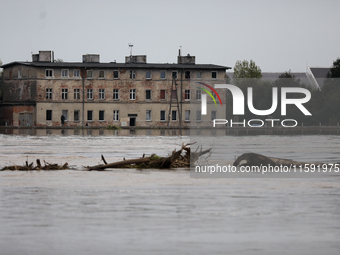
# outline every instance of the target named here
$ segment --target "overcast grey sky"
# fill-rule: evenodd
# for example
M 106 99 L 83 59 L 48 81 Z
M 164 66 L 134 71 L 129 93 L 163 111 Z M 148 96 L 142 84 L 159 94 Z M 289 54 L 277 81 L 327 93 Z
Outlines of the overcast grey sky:
M 340 34 L 339 30 L 340 18 L 340 0 L 288 0 L 284 1 L 266 0 L 148 0 L 0 0 L 0 58 L 4 64 L 14 61 L 31 61 L 31 52 L 36 53 L 40 50 L 53 50 L 56 58 L 72 62 L 80 62 L 83 54 L 100 54 L 100 62 L 123 61 L 130 51 L 127 44 L 134 43 L 133 54 L 147 55 L 148 63 L 173 63 L 177 61 L 178 50 L 182 45 L 182 54 L 196 55 L 196 63 L 215 64 L 234 67 L 236 60 L 254 60 L 263 72 L 281 72 L 290 70 L 294 72 L 304 72 L 307 66 L 331 66 L 333 61 L 340 56 Z

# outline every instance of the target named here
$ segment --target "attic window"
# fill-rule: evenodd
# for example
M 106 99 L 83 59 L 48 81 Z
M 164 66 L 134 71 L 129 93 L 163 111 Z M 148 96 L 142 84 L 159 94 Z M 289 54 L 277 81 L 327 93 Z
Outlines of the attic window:
M 211 75 L 212 79 L 217 79 L 217 72 L 216 71 L 212 71 L 212 77 Z
M 135 79 L 136 78 L 136 74 L 134 70 L 133 72 L 131 69 L 130 74 L 130 79 Z
M 46 78 L 53 78 L 53 69 L 47 69 L 46 68 L 45 73 Z

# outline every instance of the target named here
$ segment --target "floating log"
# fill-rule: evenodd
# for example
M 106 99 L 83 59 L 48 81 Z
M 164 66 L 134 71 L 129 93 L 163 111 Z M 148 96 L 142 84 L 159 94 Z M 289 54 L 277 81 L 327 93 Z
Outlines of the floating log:
M 49 162 L 44 161 L 44 166 L 42 166 L 40 160 L 38 159 L 37 158 L 36 163 L 38 165 L 34 166 L 33 162 L 30 164 L 28 164 L 28 161 L 26 161 L 24 166 L 16 166 L 18 165 L 6 166 L 1 169 L 2 170 L 17 170 L 22 171 L 41 170 L 63 170 L 68 169 L 68 165 L 67 161 L 64 165 L 53 164 L 47 163 Z
M 189 144 L 182 144 L 181 150 L 176 151 L 175 149 L 169 157 L 160 157 L 154 154 L 149 157 L 145 157 L 145 153 L 141 158 L 135 159 L 125 160 L 117 162 L 107 164 L 106 161 L 103 160 L 105 164 L 101 165 L 91 166 L 87 167 L 87 170 L 95 170 L 99 171 L 104 170 L 108 168 L 154 168 L 158 169 L 173 168 L 185 168 L 190 167 L 190 165 L 194 163 L 199 157 L 210 152 L 212 150 L 210 149 L 203 151 L 202 152 L 202 148 L 197 148 L 195 152 L 191 153 L 190 150 Z M 183 151 L 186 153 L 183 155 Z

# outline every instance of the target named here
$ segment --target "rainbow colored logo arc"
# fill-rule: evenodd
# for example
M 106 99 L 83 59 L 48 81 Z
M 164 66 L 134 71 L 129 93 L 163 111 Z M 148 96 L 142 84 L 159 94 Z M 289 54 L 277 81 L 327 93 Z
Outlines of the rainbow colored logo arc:
M 217 97 L 218 98 L 221 105 L 222 107 L 222 103 L 221 99 L 219 95 L 215 89 L 209 85 L 201 82 L 196 82 L 199 84 L 203 85 L 207 87 L 212 91 L 214 92 L 214 93 Z M 210 95 L 213 100 L 216 106 L 217 104 L 217 103 L 213 95 L 206 89 L 198 87 L 198 89 L 199 89 L 205 92 L 209 95 Z

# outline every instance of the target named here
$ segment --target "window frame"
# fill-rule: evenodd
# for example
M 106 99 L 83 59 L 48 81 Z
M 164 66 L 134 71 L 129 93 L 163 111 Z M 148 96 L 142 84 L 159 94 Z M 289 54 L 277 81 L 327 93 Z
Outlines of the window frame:
M 162 80 L 166 80 L 166 70 L 161 70 L 160 73 L 160 79 Z M 164 77 L 162 77 L 162 72 L 164 75 Z
M 103 70 L 99 70 L 98 73 L 98 79 L 106 79 L 105 75 L 105 71 Z M 102 72 L 102 77 L 101 75 Z
M 53 98 L 53 89 L 51 88 L 46 88 L 46 100 L 52 100 Z
M 172 70 L 172 75 L 171 73 L 172 80 L 174 77 L 175 76 L 175 80 L 178 80 L 178 70 Z M 176 75 L 174 75 L 174 74 L 175 74 Z
M 130 70 L 130 79 L 134 80 L 135 78 L 136 80 L 136 71 L 134 70 Z
M 61 99 L 64 100 L 68 100 L 68 89 L 66 88 L 62 88 L 62 92 L 61 90 L 62 94 L 62 95 Z
M 53 119 L 53 110 L 46 110 L 46 121 L 52 121 Z
M 162 122 L 166 122 L 166 110 L 161 110 L 160 113 L 160 121 Z M 164 119 L 162 119 L 162 114 L 164 111 Z
M 185 92 L 185 96 L 184 97 L 185 101 L 190 101 L 191 99 L 191 90 L 190 89 L 186 89 Z
M 87 121 L 91 121 L 92 123 L 93 119 L 93 110 L 88 110 L 87 113 Z M 89 114 L 91 118 L 90 120 L 89 118 Z
M 69 69 L 61 69 L 61 77 L 62 79 L 66 79 L 69 78 Z
M 93 89 L 87 89 L 87 100 L 93 100 Z M 89 97 L 90 94 L 91 97 Z
M 118 80 L 116 79 L 120 79 L 119 70 L 113 70 L 113 79 Z M 117 72 L 117 77 L 115 77 L 115 72 Z
M 99 100 L 105 100 L 105 89 L 99 89 Z
M 196 74 L 196 79 L 201 80 L 202 78 L 202 71 L 197 71 Z
M 119 100 L 119 89 L 113 89 L 113 100 Z
M 152 78 L 152 71 L 150 70 L 146 70 L 146 80 L 151 80 Z M 149 78 L 148 76 L 149 73 Z
M 211 79 L 213 80 L 217 80 L 218 78 L 218 72 L 216 71 L 212 71 L 211 74 Z M 213 77 L 214 75 L 213 76 L 214 72 L 216 77 L 215 78 Z
M 148 122 L 152 121 L 152 111 L 150 110 L 146 110 L 146 121 L 150 121 Z
M 130 97 L 129 95 L 130 100 L 136 100 L 136 89 L 130 89 Z
M 78 88 L 76 89 L 74 89 L 74 100 L 80 100 L 80 89 Z
M 80 69 L 74 69 L 73 72 L 73 78 L 78 79 L 80 79 L 81 78 Z
M 178 113 L 177 115 L 177 110 L 172 110 L 171 115 L 171 121 L 177 121 L 177 117 Z M 175 120 L 174 118 L 175 115 Z
M 212 121 L 217 118 L 217 111 L 216 110 L 213 110 L 211 111 L 211 119 Z M 213 116 L 213 115 L 215 115 Z M 214 118 L 213 118 L 214 117 Z
M 185 110 L 185 122 L 189 122 L 190 120 L 190 110 Z M 188 114 L 188 119 L 187 116 L 187 112 Z
M 165 94 L 167 94 L 165 89 L 160 89 L 160 100 L 166 100 L 167 95 Z M 164 98 L 162 98 L 162 91 L 164 91 Z
M 86 78 L 89 79 L 93 79 L 93 71 L 91 68 L 90 70 L 86 70 Z M 91 76 L 89 76 L 89 73 L 91 73 Z
M 145 100 L 151 101 L 152 99 L 152 90 L 150 89 L 146 89 L 145 92 L 146 93 L 145 96 Z M 148 93 L 149 91 L 149 95 L 148 97 Z
M 196 91 L 196 99 L 197 101 L 201 101 L 202 95 L 202 91 L 198 89 Z
M 45 69 L 45 78 L 54 78 L 54 69 Z
M 99 110 L 98 114 L 99 112 L 99 117 L 98 115 L 99 119 L 98 117 L 99 121 L 105 121 L 105 110 Z
M 119 110 L 113 110 L 113 121 L 119 121 Z
M 74 122 L 80 122 L 80 110 L 74 110 Z M 78 113 L 78 118 L 76 118 L 76 113 Z

